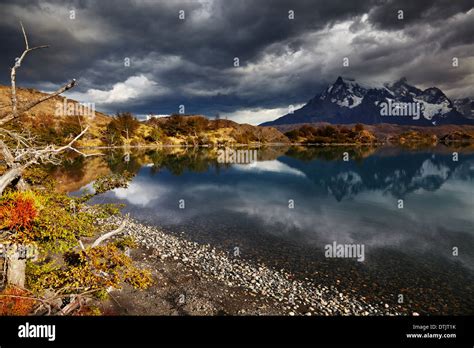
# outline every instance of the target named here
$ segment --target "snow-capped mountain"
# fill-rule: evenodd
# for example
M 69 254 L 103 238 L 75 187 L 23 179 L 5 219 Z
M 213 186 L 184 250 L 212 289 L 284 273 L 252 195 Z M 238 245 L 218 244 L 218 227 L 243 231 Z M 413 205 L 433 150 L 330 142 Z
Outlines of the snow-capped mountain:
M 374 124 L 383 123 L 421 125 L 431 126 L 445 124 L 474 124 L 474 120 L 457 111 L 457 107 L 439 88 L 433 87 L 423 90 L 411 85 L 403 78 L 393 83 L 371 84 L 362 83 L 352 79 L 338 77 L 336 81 L 322 92 L 310 100 L 306 105 L 290 114 L 285 115 L 273 121 L 262 123 L 266 126 L 288 124 L 325 122 L 336 124 L 351 124 L 355 123 Z

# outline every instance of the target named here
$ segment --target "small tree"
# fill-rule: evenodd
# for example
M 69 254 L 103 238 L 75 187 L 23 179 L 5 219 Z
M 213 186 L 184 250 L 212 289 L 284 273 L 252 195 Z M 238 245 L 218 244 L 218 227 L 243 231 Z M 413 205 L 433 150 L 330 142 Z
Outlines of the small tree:
M 111 147 L 114 146 L 118 146 L 123 145 L 122 137 L 121 136 L 121 132 L 116 123 L 112 121 L 107 126 L 105 130 L 103 131 L 102 135 L 102 140 L 106 145 Z
M 115 118 L 112 122 L 114 123 L 117 128 L 127 140 L 134 135 L 135 132 L 138 128 L 140 124 L 138 120 L 129 112 L 123 112 L 121 113 L 117 113 L 116 117 Z

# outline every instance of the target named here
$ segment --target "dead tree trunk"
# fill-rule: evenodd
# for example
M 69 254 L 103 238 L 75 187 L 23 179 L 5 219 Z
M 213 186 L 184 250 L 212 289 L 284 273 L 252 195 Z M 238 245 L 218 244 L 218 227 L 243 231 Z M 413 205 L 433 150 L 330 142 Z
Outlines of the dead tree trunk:
M 20 258 L 20 254 L 18 252 L 14 252 L 8 254 L 6 258 L 7 266 L 7 272 L 6 276 L 7 284 L 17 286 L 23 288 L 25 287 L 26 271 L 25 273 L 26 267 L 26 260 Z
M 22 171 L 20 167 L 16 167 L 18 168 L 13 168 L 9 170 L 0 177 L 0 195 L 2 195 L 5 188 L 7 187 L 13 182 L 17 179 L 21 177 L 21 175 Z

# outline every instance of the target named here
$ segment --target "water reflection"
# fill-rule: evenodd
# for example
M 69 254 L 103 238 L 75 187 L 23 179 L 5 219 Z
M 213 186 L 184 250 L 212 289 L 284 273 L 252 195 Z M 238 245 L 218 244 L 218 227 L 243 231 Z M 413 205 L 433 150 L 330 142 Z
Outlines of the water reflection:
M 285 155 L 272 160 L 263 160 L 247 165 L 237 164 L 218 169 L 203 156 L 160 156 L 159 152 L 150 158 L 157 161 L 142 167 L 128 189 L 118 189 L 105 195 L 109 198 L 126 201 L 129 205 L 129 210 L 151 222 L 162 225 L 185 224 L 187 220 L 212 214 L 238 213 L 243 220 L 252 216 L 268 227 L 268 233 L 282 235 L 290 239 L 295 228 L 301 232 L 298 236 L 304 243 L 324 243 L 335 240 L 343 242 L 362 242 L 370 246 L 387 245 L 408 248 L 449 248 L 449 241 L 458 236 L 473 237 L 474 214 L 473 155 L 465 155 L 457 162 L 453 162 L 450 155 L 400 152 L 396 155 L 373 154 L 362 161 L 323 160 L 315 159 L 307 161 Z M 186 211 L 178 213 L 177 202 L 180 198 L 186 201 Z M 465 254 L 459 258 L 472 267 L 470 255 Z M 288 209 L 289 199 L 295 200 L 295 209 Z M 403 199 L 404 209 L 398 209 L 398 199 Z M 447 245 L 441 244 L 447 239 Z M 438 241 L 434 246 L 432 240 Z
M 253 255 L 263 254 L 265 259 L 279 258 L 279 266 L 298 269 L 297 262 L 304 271 L 324 269 L 335 277 L 344 274 L 351 278 L 347 284 L 353 286 L 358 279 L 385 287 L 393 292 L 402 287 L 433 288 L 438 299 L 434 301 L 437 313 L 444 313 L 449 295 L 461 303 L 449 306 L 460 312 L 472 312 L 472 281 L 474 266 L 474 153 L 460 152 L 458 161 L 453 161 L 451 151 L 414 151 L 390 148 L 382 149 L 344 148 L 278 148 L 259 151 L 259 160 L 251 164 L 218 164 L 212 150 L 178 150 L 158 152 L 152 151 L 133 155 L 129 163 L 123 163 L 120 155 L 108 160 L 113 171 L 135 170 L 137 174 L 127 189 L 117 189 L 97 197 L 97 202 L 127 202 L 126 211 L 139 220 L 161 226 L 172 233 L 186 233 L 189 238 L 227 248 L 235 244 L 246 245 Z M 324 259 L 323 246 L 334 241 L 341 243 L 365 244 L 366 260 L 361 266 Z M 420 286 L 414 278 L 427 271 L 438 283 L 428 280 Z M 392 288 L 383 282 L 393 277 L 398 279 Z M 346 162 L 341 159 L 344 151 L 350 152 L 351 160 Z M 185 199 L 186 209 L 178 209 L 179 199 Z M 459 256 L 454 257 L 451 250 L 455 246 L 459 247 Z M 294 200 L 294 209 L 288 209 L 289 200 Z M 399 199 L 403 200 L 403 210 L 398 207 Z

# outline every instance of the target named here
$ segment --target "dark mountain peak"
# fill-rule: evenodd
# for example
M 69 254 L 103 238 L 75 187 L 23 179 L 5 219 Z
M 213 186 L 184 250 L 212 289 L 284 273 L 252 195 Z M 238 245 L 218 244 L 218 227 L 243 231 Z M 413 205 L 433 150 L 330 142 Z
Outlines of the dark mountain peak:
M 356 83 L 355 79 L 349 78 L 343 78 L 339 76 L 334 83 L 327 88 L 319 97 L 314 100 L 313 100 L 312 104 L 317 103 L 317 99 L 319 99 L 328 103 L 334 103 L 341 107 L 352 108 L 358 105 L 363 97 L 367 91 L 358 84 Z
M 338 77 L 333 85 L 337 85 L 344 84 L 344 81 L 342 77 L 340 76 L 338 76 Z
M 407 78 L 403 77 L 392 83 L 386 83 L 379 81 L 358 81 L 354 79 L 338 76 L 334 83 L 329 85 L 324 91 L 310 100 L 306 105 L 290 114 L 285 115 L 273 121 L 264 123 L 263 125 L 273 125 L 326 122 L 333 124 L 350 124 L 361 123 L 368 124 L 389 123 L 407 125 L 431 126 L 441 124 L 473 124 L 472 107 L 470 100 L 458 100 L 455 106 L 446 95 L 437 87 L 432 87 L 422 90 L 408 83 Z M 403 103 L 410 105 L 419 104 L 421 109 L 421 115 L 402 115 L 394 114 L 387 117 L 381 113 L 381 108 L 390 102 Z
M 431 87 L 426 89 L 423 91 L 423 94 L 427 95 L 436 96 L 445 96 L 445 95 L 439 88 L 435 87 Z
M 329 94 L 333 95 L 342 92 L 340 91 L 345 91 L 347 90 L 349 86 L 346 82 L 347 80 L 339 76 L 333 84 L 329 86 L 327 90 L 326 89 L 327 94 Z
M 439 88 L 435 87 L 431 87 L 426 89 L 425 89 L 420 97 L 420 99 L 421 99 L 429 103 L 436 104 L 446 103 L 447 105 L 451 106 L 451 103 L 452 104 L 448 98 Z
M 355 79 L 350 77 L 344 77 L 338 76 L 338 77 L 334 83 L 333 86 L 342 85 L 346 86 L 354 84 L 357 84 Z
M 393 93 L 394 91 L 395 96 L 405 98 L 413 98 L 419 96 L 422 92 L 422 90 L 421 90 L 416 87 L 409 84 L 406 77 L 402 77 L 402 78 L 398 80 L 392 84 L 387 85 L 387 89 L 388 87 Z

